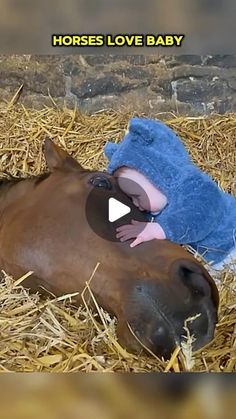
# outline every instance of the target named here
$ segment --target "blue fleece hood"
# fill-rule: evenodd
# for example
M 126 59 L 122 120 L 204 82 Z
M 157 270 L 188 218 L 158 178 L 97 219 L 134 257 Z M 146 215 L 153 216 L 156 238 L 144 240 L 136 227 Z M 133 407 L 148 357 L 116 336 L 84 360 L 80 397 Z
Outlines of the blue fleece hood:
M 117 144 L 113 142 L 108 142 L 105 146 L 104 150 L 105 154 L 109 160 L 107 171 L 111 174 L 117 169 L 122 166 L 126 166 L 137 170 L 143 174 L 160 190 L 168 197 L 181 181 L 180 173 L 184 178 L 186 171 L 186 165 L 191 164 L 191 159 L 180 139 L 172 130 L 163 123 L 155 120 L 140 118 L 132 118 L 129 124 L 128 131 L 121 143 Z M 183 162 L 185 167 L 183 170 Z

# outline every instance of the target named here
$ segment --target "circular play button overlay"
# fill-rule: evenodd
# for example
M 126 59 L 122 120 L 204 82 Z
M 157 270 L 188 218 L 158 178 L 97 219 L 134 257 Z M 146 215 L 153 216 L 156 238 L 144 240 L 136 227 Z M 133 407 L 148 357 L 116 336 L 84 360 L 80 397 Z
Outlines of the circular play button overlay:
M 108 199 L 108 220 L 109 222 L 113 222 L 118 220 L 131 212 L 131 207 L 123 203 L 115 198 L 112 197 Z
M 131 224 L 131 219 L 139 221 L 147 222 L 148 220 L 146 211 L 142 211 L 138 208 L 141 198 L 145 208 L 149 208 L 149 201 L 146 192 L 135 182 L 129 179 L 122 178 L 122 189 L 135 192 L 130 197 L 122 191 L 119 187 L 116 179 L 109 179 L 105 174 L 96 177 L 100 179 L 97 183 L 95 177 L 94 185 L 88 196 L 86 203 L 86 218 L 92 230 L 98 235 L 104 239 L 115 242 L 120 242 L 120 238 L 116 238 L 116 228 L 124 225 Z M 135 240 L 135 237 L 130 240 Z M 101 179 L 104 177 L 105 180 Z

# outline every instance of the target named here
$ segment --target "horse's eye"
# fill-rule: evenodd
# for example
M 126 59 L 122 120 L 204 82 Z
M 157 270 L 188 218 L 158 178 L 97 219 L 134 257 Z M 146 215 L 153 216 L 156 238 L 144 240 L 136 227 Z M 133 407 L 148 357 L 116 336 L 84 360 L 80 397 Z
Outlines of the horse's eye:
M 100 176 L 96 176 L 92 178 L 90 178 L 89 182 L 94 186 L 100 188 L 108 189 L 108 190 L 112 189 L 112 185 L 110 181 L 110 180 L 105 177 Z

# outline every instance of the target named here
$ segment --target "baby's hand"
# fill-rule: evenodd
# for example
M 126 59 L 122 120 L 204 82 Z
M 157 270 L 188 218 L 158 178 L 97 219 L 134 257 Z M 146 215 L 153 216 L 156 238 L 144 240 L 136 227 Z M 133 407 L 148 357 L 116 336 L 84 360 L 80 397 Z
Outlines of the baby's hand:
M 132 219 L 131 224 L 121 226 L 116 229 L 117 232 L 116 237 L 119 238 L 121 242 L 134 238 L 136 239 L 130 244 L 130 247 L 134 247 L 139 244 L 143 242 L 155 239 L 165 239 L 166 237 L 164 231 L 161 226 L 157 223 L 144 222 L 140 222 Z

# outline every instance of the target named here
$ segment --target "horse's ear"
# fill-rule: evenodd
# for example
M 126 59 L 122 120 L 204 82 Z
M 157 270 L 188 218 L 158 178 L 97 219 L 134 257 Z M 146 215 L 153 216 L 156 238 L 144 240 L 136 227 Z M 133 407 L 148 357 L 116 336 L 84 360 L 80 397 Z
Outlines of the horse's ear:
M 50 171 L 52 171 L 56 169 L 77 170 L 82 171 L 84 170 L 82 166 L 71 156 L 65 151 L 55 144 L 51 139 L 47 138 L 46 138 L 43 146 L 43 150 L 45 157 L 47 165 Z

